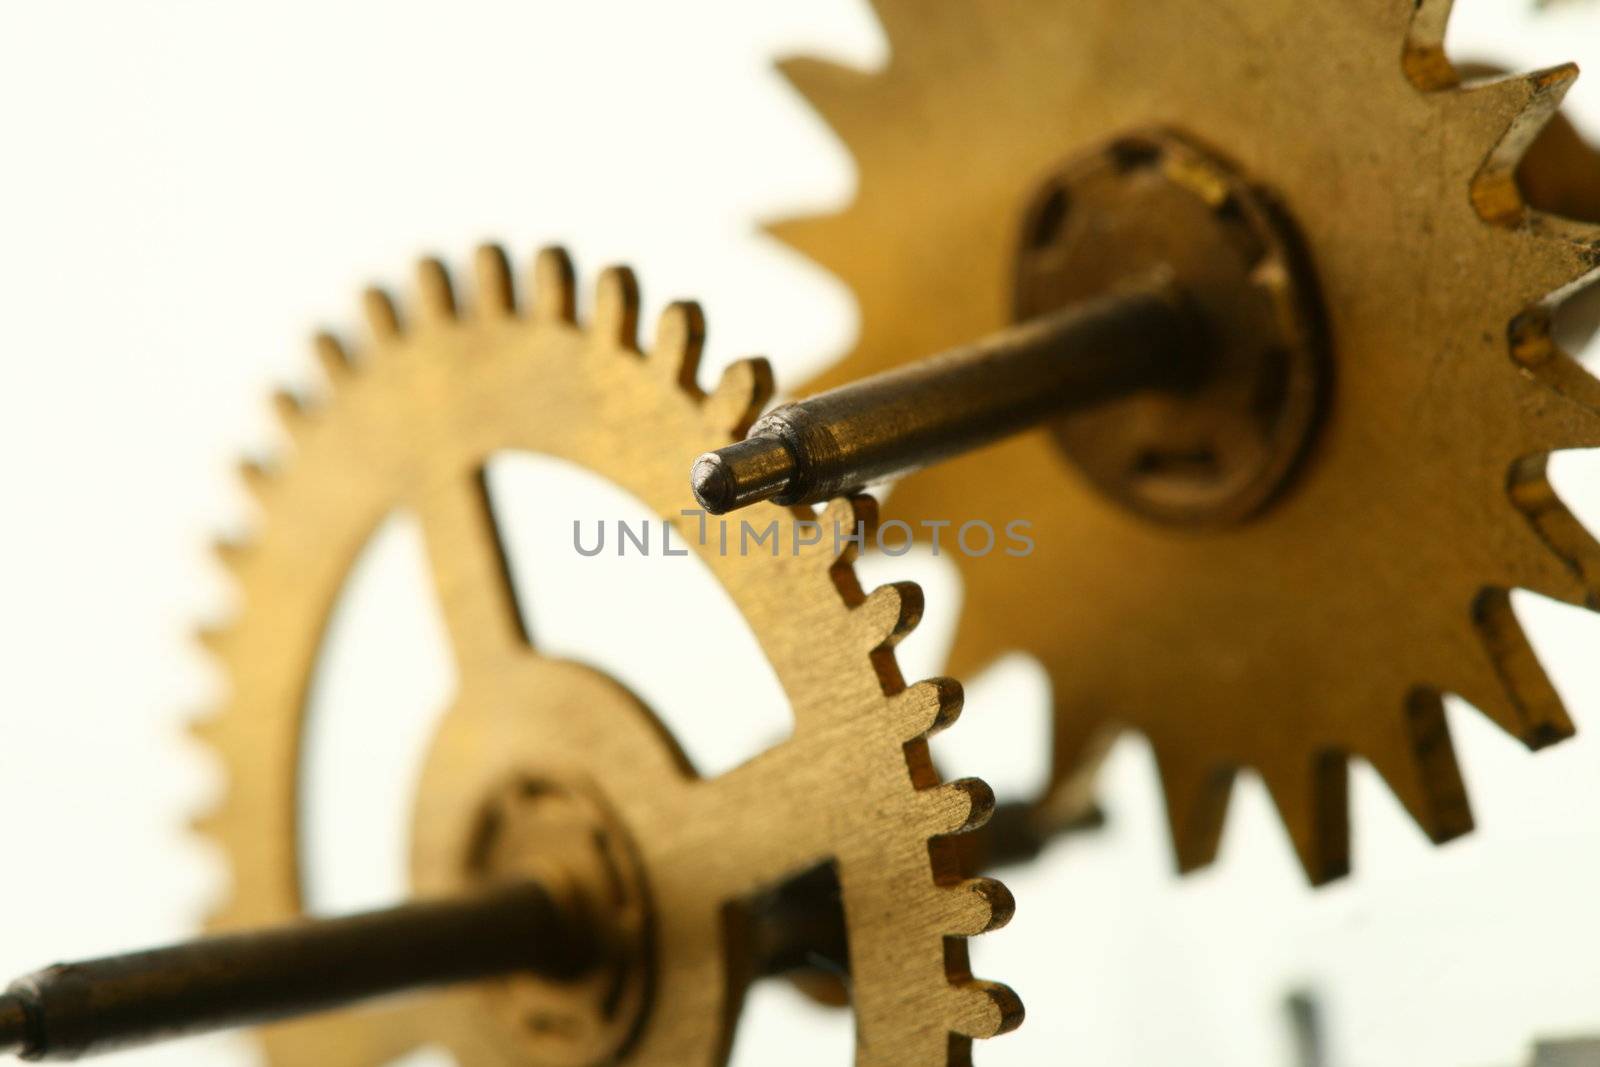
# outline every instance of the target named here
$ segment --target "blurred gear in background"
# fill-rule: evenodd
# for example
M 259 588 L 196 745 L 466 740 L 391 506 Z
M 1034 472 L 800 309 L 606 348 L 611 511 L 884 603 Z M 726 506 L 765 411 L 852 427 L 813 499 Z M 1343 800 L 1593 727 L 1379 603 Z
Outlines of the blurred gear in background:
M 1600 228 L 1541 208 L 1600 217 L 1593 202 L 1552 175 L 1586 154 L 1558 127 L 1524 193 L 1517 172 L 1577 72 L 1571 65 L 1525 75 L 1466 80 L 1443 55 L 1448 2 L 1392 0 L 1313 5 L 1277 0 L 1146 6 L 1132 19 L 1120 4 L 1013 0 L 989 4 L 873 0 L 892 49 L 887 68 L 872 74 L 817 60 L 789 60 L 783 71 L 847 144 L 860 172 L 856 200 L 840 214 L 777 223 L 772 232 L 844 279 L 860 303 L 863 332 L 854 351 L 810 386 L 825 389 L 1006 326 L 1016 312 L 1014 259 L 1027 205 L 1070 153 L 1154 125 L 1178 129 L 1214 148 L 1292 219 L 1320 284 L 1332 354 L 1323 420 L 1296 474 L 1256 512 L 1215 528 L 1148 521 L 1085 483 L 1054 434 L 1038 431 L 897 483 L 888 513 L 915 526 L 959 508 L 982 517 L 1025 515 L 1037 525 L 1039 550 L 1027 560 L 956 557 L 967 593 L 949 669 L 969 675 L 1011 649 L 1033 653 L 1048 671 L 1056 710 L 1052 780 L 1038 817 L 1052 824 L 1084 809 L 1092 769 L 1116 730 L 1129 726 L 1149 736 L 1160 768 L 1178 861 L 1187 871 L 1213 859 L 1236 769 L 1261 771 L 1310 879 L 1321 883 L 1348 871 L 1347 758 L 1369 759 L 1430 838 L 1447 841 L 1473 824 L 1440 701 L 1456 693 L 1532 747 L 1570 735 L 1571 723 L 1510 610 L 1509 590 L 1523 587 L 1572 604 L 1600 604 L 1600 550 L 1553 493 L 1544 471 L 1551 451 L 1600 444 L 1600 387 L 1550 338 L 1551 305 L 1600 269 Z M 1138 457 L 1128 480 L 1227 466 L 1214 441 L 1199 437 L 1188 451 Z M 1067 192 L 1048 239 L 1056 256 L 1095 239 L 1098 219 Z

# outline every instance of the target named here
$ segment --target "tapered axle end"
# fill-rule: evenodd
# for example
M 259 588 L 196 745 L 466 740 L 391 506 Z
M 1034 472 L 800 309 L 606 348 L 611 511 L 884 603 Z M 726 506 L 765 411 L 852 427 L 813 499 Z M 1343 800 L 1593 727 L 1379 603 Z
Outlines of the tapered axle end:
M 781 496 L 787 491 L 797 472 L 797 463 L 790 449 L 778 438 L 757 436 L 702 455 L 695 460 L 690 473 L 690 486 L 697 500 L 708 513 L 720 515 L 756 502 Z

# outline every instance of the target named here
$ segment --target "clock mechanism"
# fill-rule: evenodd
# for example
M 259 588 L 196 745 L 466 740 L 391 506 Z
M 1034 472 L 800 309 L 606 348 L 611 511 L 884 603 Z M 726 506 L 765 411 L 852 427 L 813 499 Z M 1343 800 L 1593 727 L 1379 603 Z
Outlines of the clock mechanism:
M 641 341 L 639 288 L 626 268 L 603 270 L 581 316 L 572 264 L 551 248 L 520 269 L 499 247 L 480 248 L 466 282 L 430 258 L 403 301 L 370 290 L 361 340 L 316 339 L 326 389 L 278 403 L 289 446 L 280 462 L 243 468 L 264 520 L 253 538 L 220 547 L 243 604 L 235 620 L 202 636 L 227 675 L 227 701 L 194 730 L 227 768 L 227 795 L 197 825 L 228 859 L 232 894 L 197 942 L 40 970 L 0 995 L 0 1047 L 29 1059 L 70 1058 L 223 1027 L 254 1026 L 269 1063 L 377 1066 L 429 1043 L 467 1064 L 720 1064 L 728 1058 L 744 993 L 758 977 L 783 976 L 820 1002 L 851 1007 L 861 1067 L 955 1067 L 1024 1018 L 1017 994 L 972 972 L 967 941 L 1005 924 L 1015 904 L 993 871 L 1026 863 L 1054 838 L 1093 823 L 1096 769 L 1114 737 L 1135 730 L 1152 744 L 1179 870 L 1214 860 L 1235 776 L 1259 773 L 1312 885 L 1350 872 L 1349 761 L 1367 760 L 1430 839 L 1444 843 L 1474 826 L 1443 703 L 1455 695 L 1532 749 L 1567 739 L 1575 727 L 1510 607 L 1512 589 L 1600 609 L 1600 548 L 1551 487 L 1550 454 L 1600 444 L 1600 385 L 1554 338 L 1554 309 L 1600 274 L 1600 161 L 1557 111 L 1576 67 L 1508 75 L 1447 60 L 1445 0 L 1175 2 L 874 0 L 892 55 L 879 72 L 796 58 L 781 70 L 850 150 L 860 187 L 842 212 L 775 223 L 770 232 L 847 283 L 862 312 L 854 349 L 776 408 L 767 363 L 740 360 L 711 385 L 697 371 L 706 322 L 694 303 L 670 304 Z M 729 771 L 702 777 L 647 700 L 599 668 L 544 652 L 517 597 L 485 483 L 489 460 L 508 449 L 552 456 L 627 490 L 704 563 L 750 628 L 793 711 L 793 735 Z M 305 708 L 331 614 L 355 562 L 386 516 L 403 507 L 418 517 L 460 682 L 427 754 L 411 819 L 412 904 L 340 919 L 307 917 L 297 803 L 305 773 Z M 1043 664 L 1052 698 L 1049 784 L 1026 803 L 999 805 L 981 780 L 944 778 L 927 744 L 961 712 L 961 679 L 1020 649 Z M 966 589 L 947 678 L 906 680 L 894 654 L 924 607 L 913 583 L 863 588 L 853 563 L 891 543 L 946 543 Z M 708 645 L 682 670 L 712 678 L 729 652 Z M 728 527 L 758 533 L 758 551 L 727 550 Z M 1035 991 L 1033 1012 L 1082 1010 Z

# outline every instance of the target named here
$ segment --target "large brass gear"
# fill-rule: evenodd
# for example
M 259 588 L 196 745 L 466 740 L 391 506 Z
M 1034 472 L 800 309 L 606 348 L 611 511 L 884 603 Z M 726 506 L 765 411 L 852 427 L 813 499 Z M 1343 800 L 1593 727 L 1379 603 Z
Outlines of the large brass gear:
M 961 691 L 946 679 L 903 685 L 891 648 L 921 614 L 917 587 L 891 584 L 866 595 L 853 578 L 851 544 L 795 536 L 811 510 L 767 508 L 791 554 L 701 554 L 752 627 L 794 709 L 792 738 L 716 779 L 697 779 L 657 719 L 620 684 L 581 664 L 542 657 L 523 632 L 482 483 L 484 464 L 502 450 L 527 450 L 566 459 L 610 479 L 680 528 L 679 544 L 696 543 L 683 469 L 689 456 L 736 439 L 770 391 L 770 375 L 758 360 L 734 364 L 709 396 L 694 384 L 703 325 L 694 305 L 672 305 L 646 353 L 635 344 L 639 297 L 625 269 L 603 274 L 588 327 L 576 325 L 570 266 L 556 251 L 538 257 L 529 301 L 520 309 L 504 256 L 492 247 L 479 254 L 475 302 L 460 308 L 440 264 L 422 264 L 414 320 L 404 323 L 383 294 L 369 294 L 370 346 L 356 361 L 328 337 L 317 346 L 332 386 L 321 411 L 283 402 L 294 459 L 280 475 L 254 471 L 250 479 L 267 518 L 256 543 L 227 554 L 246 606 L 236 623 L 207 637 L 228 672 L 230 703 L 196 730 L 224 761 L 231 781 L 224 802 L 201 826 L 227 853 L 234 889 L 212 928 L 250 928 L 302 914 L 295 814 L 304 706 L 322 635 L 348 569 L 386 515 L 405 506 L 420 518 L 461 681 L 424 771 L 414 815 L 414 887 L 425 896 L 498 874 L 603 879 L 610 925 L 641 950 L 597 989 L 517 979 L 439 993 L 424 1000 L 275 1025 L 260 1033 L 272 1063 L 374 1066 L 425 1042 L 445 1045 L 465 1064 L 716 1064 L 725 1059 L 749 961 L 729 908 L 799 872 L 833 861 L 845 912 L 859 1065 L 966 1064 L 971 1040 L 1013 1027 L 1022 1009 L 1009 989 L 971 977 L 963 939 L 1005 922 L 1012 904 L 999 882 L 966 876 L 951 836 L 984 822 L 993 798 L 979 781 L 939 782 L 923 739 L 958 713 Z M 870 499 L 836 500 L 825 517 L 847 531 L 872 518 Z
M 1250 766 L 1262 773 L 1310 878 L 1320 883 L 1348 869 L 1347 760 L 1367 758 L 1435 841 L 1469 829 L 1471 814 L 1448 734 L 1442 696 L 1456 693 L 1531 746 L 1566 737 L 1573 727 L 1512 614 L 1510 592 L 1517 587 L 1590 608 L 1600 604 L 1600 550 L 1555 496 L 1544 471 L 1552 450 L 1600 445 L 1600 388 L 1550 339 L 1550 303 L 1600 268 L 1600 229 L 1543 214 L 1525 203 L 1515 170 L 1577 72 L 1572 66 L 1475 82 L 1461 78 L 1442 51 L 1449 0 L 1381 0 L 1309 4 L 1288 0 L 1163 1 L 1133 9 L 1111 0 L 872 0 L 891 44 L 887 68 L 873 74 L 809 58 L 784 63 L 783 71 L 847 144 L 860 172 L 856 199 L 840 214 L 777 223 L 772 232 L 847 281 L 861 306 L 857 348 L 807 389 L 821 390 L 984 335 L 1011 321 L 1014 249 L 1029 199 L 1061 160 L 1134 130 L 1164 127 L 1200 139 L 1277 198 L 1303 235 L 1327 309 L 1333 368 L 1324 421 L 1295 479 L 1262 514 L 1219 530 L 1178 529 L 1139 519 L 1093 491 L 1042 431 L 908 478 L 891 495 L 893 516 L 913 523 L 962 516 L 1033 519 L 1038 549 L 1029 558 L 957 558 L 967 593 L 949 669 L 971 673 L 1010 649 L 1041 659 L 1054 685 L 1053 776 L 1041 812 L 1049 819 L 1080 808 L 1095 759 L 1118 727 L 1143 730 L 1155 748 L 1180 867 L 1193 869 L 1214 857 L 1234 772 Z

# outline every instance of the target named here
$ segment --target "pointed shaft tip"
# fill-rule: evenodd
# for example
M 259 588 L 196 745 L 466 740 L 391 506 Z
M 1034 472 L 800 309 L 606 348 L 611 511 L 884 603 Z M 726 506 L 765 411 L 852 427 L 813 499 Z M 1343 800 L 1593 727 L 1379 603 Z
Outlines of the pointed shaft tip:
M 787 490 L 797 470 L 795 457 L 783 440 L 772 437 L 753 437 L 716 451 L 703 454 L 695 460 L 690 473 L 690 486 L 697 500 L 708 513 L 718 515 L 761 501 L 781 497 Z

